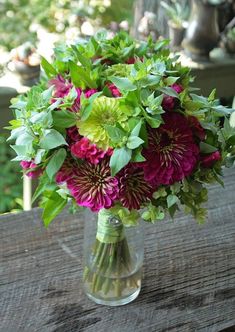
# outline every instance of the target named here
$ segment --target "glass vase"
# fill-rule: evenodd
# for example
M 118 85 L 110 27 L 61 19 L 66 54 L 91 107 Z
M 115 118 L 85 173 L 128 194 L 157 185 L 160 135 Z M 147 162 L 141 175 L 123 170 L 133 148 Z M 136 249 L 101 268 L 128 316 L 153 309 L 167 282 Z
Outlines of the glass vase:
M 84 251 L 83 260 L 84 264 L 83 283 L 85 292 L 90 299 L 99 304 L 114 306 L 124 305 L 134 300 L 140 292 L 144 251 L 144 244 L 143 227 L 141 223 L 135 226 L 125 227 L 119 217 L 108 212 L 110 210 L 102 210 L 97 214 L 90 212 L 88 209 L 85 213 L 84 242 Z

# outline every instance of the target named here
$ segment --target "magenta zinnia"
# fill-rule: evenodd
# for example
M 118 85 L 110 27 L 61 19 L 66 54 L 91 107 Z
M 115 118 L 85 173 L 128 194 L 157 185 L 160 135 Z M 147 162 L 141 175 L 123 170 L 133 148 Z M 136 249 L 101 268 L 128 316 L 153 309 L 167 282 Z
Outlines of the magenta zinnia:
M 144 149 L 143 154 L 147 161 L 144 164 L 144 172 L 146 181 L 150 182 L 153 186 L 164 185 L 169 185 L 181 180 L 185 177 L 191 174 L 198 160 L 199 154 L 199 147 L 195 144 L 193 134 L 187 120 L 184 116 L 177 113 L 168 113 L 163 116 L 164 122 L 158 129 L 148 128 L 148 148 Z
M 85 159 L 88 161 L 93 164 L 97 164 L 106 156 L 111 156 L 112 152 L 112 150 L 110 147 L 109 149 L 104 151 L 104 150 L 98 148 L 95 144 L 91 144 L 91 143 L 87 138 L 83 137 L 78 141 L 71 146 L 71 153 L 76 157 L 81 159 Z
M 144 174 L 143 170 L 132 165 L 129 165 L 122 170 L 118 175 L 120 186 L 119 195 L 119 199 L 123 206 L 129 209 L 129 210 L 134 209 L 140 209 L 141 205 L 149 199 L 152 195 L 152 187 L 146 182 L 144 178 Z
M 110 172 L 109 161 L 108 159 L 103 159 L 99 164 L 95 165 L 88 162 L 84 162 L 79 165 L 74 171 L 72 178 L 67 181 L 67 186 L 77 203 L 81 206 L 89 207 L 93 211 L 98 211 L 103 208 L 110 208 L 114 204 L 114 200 L 118 198 L 118 181 L 116 177 L 112 177 Z
M 56 183 L 60 185 L 66 184 L 69 179 L 73 176 L 74 170 L 76 168 L 76 164 L 74 164 L 74 160 L 71 158 L 67 158 L 64 162 L 59 171 L 57 172 L 56 177 Z

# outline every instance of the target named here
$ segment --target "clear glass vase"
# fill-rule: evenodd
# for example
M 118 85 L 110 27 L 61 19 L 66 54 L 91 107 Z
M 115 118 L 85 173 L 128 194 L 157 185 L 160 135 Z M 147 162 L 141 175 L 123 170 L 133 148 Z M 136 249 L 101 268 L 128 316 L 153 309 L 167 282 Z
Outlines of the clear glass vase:
M 143 226 L 140 221 L 137 226 L 124 227 L 122 221 L 117 216 L 110 214 L 109 210 L 101 210 L 98 215 L 87 210 L 85 214 L 84 241 L 84 251 L 83 260 L 84 264 L 83 283 L 85 292 L 90 299 L 99 304 L 114 306 L 124 305 L 134 300 L 140 292 L 144 251 L 144 243 Z

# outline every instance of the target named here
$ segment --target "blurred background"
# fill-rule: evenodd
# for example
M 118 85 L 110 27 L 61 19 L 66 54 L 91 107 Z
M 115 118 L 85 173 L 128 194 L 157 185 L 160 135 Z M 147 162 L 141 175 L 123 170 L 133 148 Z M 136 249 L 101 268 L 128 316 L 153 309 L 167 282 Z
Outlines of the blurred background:
M 75 0 L 0 0 L 0 143 L 0 162 L 1 166 L 0 179 L 0 213 L 22 210 L 24 206 L 23 201 L 23 182 L 21 170 L 17 162 L 9 162 L 15 156 L 7 141 L 8 131 L 4 128 L 12 117 L 12 113 L 9 107 L 11 98 L 18 94 L 27 92 L 29 88 L 39 80 L 41 74 L 40 63 L 41 54 L 49 61 L 52 56 L 54 46 L 63 43 L 76 43 L 82 38 L 88 38 L 102 28 L 107 29 L 110 37 L 120 30 L 125 30 L 139 39 L 152 38 L 156 40 L 160 38 L 169 38 L 171 51 L 181 54 L 184 63 L 197 69 L 201 63 L 206 69 L 210 63 L 215 63 L 215 59 L 210 53 L 216 49 L 216 55 L 222 60 L 230 74 L 231 84 L 234 88 L 234 77 L 231 68 L 235 69 L 235 23 L 234 19 L 235 7 L 235 0 L 164 0 Z M 231 106 L 235 90 L 228 93 L 221 92 L 221 101 Z M 25 187 L 32 185 L 26 182 Z M 27 195 L 31 195 L 29 187 Z M 213 75 L 210 80 L 213 82 Z M 207 88 L 212 89 L 213 85 Z

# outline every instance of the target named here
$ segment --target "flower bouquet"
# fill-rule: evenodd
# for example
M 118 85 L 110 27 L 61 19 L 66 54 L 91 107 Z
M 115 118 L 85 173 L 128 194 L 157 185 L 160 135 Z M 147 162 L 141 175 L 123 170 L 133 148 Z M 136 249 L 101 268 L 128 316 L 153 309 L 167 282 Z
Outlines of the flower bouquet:
M 43 209 L 42 218 L 46 227 L 59 214 L 68 203 L 71 209 L 75 210 L 83 206 L 94 213 L 88 214 L 86 226 L 95 215 L 97 222 L 93 221 L 92 225 L 98 226 L 93 239 L 87 240 L 84 273 L 84 283 L 87 294 L 96 302 L 113 305 L 124 304 L 134 299 L 140 291 L 141 267 L 143 255 L 139 245 L 142 232 L 137 226 L 141 218 L 149 222 L 163 219 L 167 212 L 173 219 L 176 211 L 181 207 L 201 224 L 206 218 L 206 211 L 201 205 L 207 201 L 207 185 L 216 181 L 223 184 L 221 178 L 223 166 L 232 166 L 235 159 L 235 140 L 234 117 L 231 109 L 221 106 L 215 98 L 215 90 L 207 98 L 197 95 L 190 86 L 192 79 L 188 68 L 182 68 L 175 57 L 171 58 L 166 41 L 153 42 L 150 38 L 147 42 L 137 42 L 124 33 L 119 33 L 112 39 L 107 39 L 105 33 L 101 32 L 79 45 L 59 46 L 55 51 L 55 56 L 52 65 L 43 58 L 41 64 L 47 76 L 39 85 L 34 87 L 24 96 L 20 96 L 11 102 L 16 116 L 10 123 L 11 134 L 10 139 L 15 140 L 14 149 L 24 171 L 29 177 L 39 177 L 39 184 L 33 199 L 42 196 L 41 205 Z

